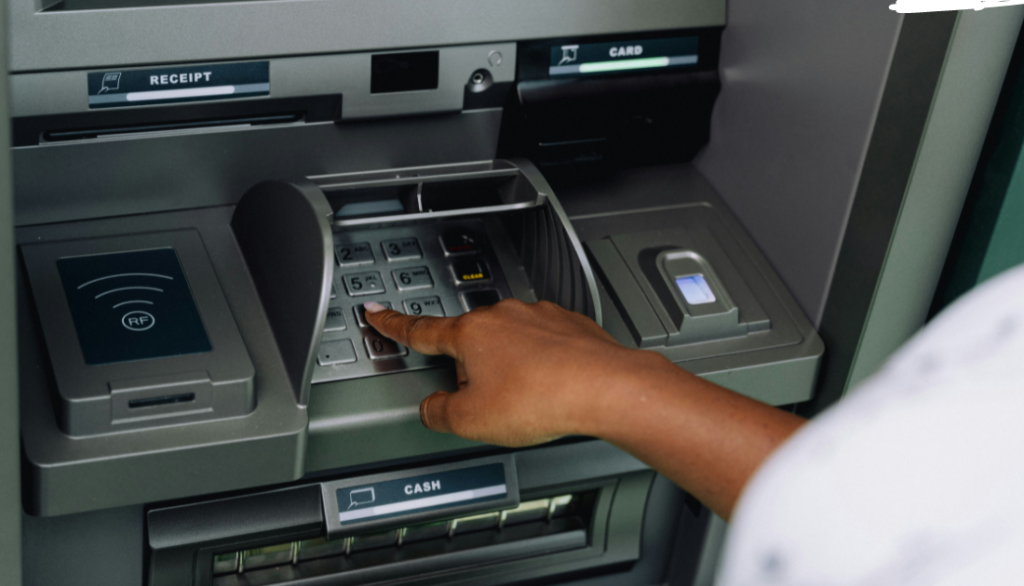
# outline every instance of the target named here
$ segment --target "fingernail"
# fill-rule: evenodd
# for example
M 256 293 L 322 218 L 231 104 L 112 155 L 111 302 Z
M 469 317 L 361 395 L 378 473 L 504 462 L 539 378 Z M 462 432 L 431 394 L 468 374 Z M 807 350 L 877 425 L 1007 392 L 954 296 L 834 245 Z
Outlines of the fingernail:
M 366 311 L 370 313 L 377 313 L 386 310 L 387 308 L 379 303 L 371 301 L 372 302 L 366 302 L 363 304 Z

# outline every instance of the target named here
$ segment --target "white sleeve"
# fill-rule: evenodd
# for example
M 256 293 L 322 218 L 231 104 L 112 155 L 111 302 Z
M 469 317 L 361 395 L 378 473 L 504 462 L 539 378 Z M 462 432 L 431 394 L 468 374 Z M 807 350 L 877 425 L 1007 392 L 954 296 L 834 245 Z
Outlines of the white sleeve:
M 719 575 L 720 586 L 943 585 L 1024 584 L 1024 267 L 1017 267 L 970 293 L 942 314 L 894 356 L 886 366 L 841 403 L 807 424 L 768 459 L 746 488 L 735 513 Z

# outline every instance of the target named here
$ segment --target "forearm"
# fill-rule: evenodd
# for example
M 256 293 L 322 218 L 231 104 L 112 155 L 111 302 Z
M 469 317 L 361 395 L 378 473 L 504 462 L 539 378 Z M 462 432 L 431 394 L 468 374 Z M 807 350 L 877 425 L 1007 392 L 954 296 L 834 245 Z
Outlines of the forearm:
M 778 446 L 805 422 L 802 418 L 735 393 L 693 375 L 652 353 L 637 351 L 634 360 L 642 370 L 603 387 L 590 403 L 586 433 L 602 438 L 636 456 L 686 490 L 720 516 L 728 520 L 743 488 L 760 465 Z

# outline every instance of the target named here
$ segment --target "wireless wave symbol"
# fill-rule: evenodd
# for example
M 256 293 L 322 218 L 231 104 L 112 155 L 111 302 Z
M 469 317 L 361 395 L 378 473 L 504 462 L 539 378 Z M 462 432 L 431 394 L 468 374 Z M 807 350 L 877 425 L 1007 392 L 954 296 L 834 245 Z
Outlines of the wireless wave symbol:
M 112 310 L 127 306 L 130 310 L 121 317 L 122 326 L 132 331 L 145 331 L 151 329 L 155 324 L 155 318 L 151 313 L 140 308 L 129 307 L 134 305 L 143 306 L 154 306 L 155 302 L 149 299 L 136 298 L 120 301 L 124 296 L 135 297 L 149 296 L 153 293 L 163 293 L 165 289 L 155 286 L 134 284 L 109 289 L 95 294 L 94 299 L 102 303 L 101 299 L 110 295 L 115 295 L 106 301 L 113 301 Z M 152 273 L 119 273 L 100 277 L 79 285 L 76 289 L 81 290 L 91 285 L 107 281 L 111 279 L 130 278 L 149 278 L 169 280 L 173 281 L 173 277 L 167 275 Z

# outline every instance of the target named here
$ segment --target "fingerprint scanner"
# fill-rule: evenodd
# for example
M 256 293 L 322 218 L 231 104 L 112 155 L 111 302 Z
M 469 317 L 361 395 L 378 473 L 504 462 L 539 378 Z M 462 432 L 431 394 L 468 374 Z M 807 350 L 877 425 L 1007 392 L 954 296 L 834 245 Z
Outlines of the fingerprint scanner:
M 716 297 L 710 287 L 703 275 L 698 274 L 676 278 L 676 283 L 680 291 L 689 305 L 697 305 L 715 303 Z
M 91 365 L 209 352 L 212 348 L 176 253 L 171 247 L 151 250 L 60 258 L 57 265 L 85 361 Z

